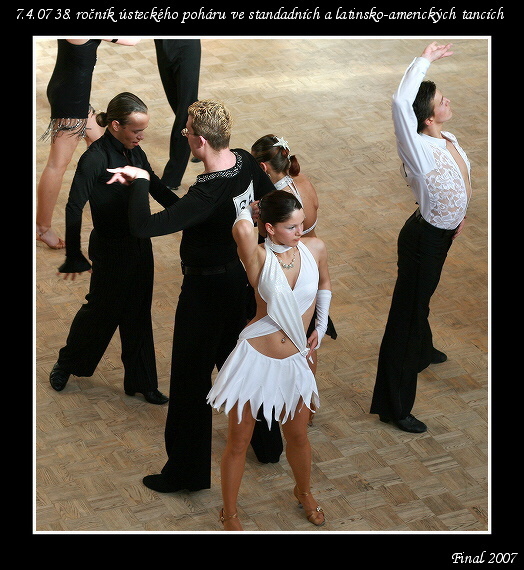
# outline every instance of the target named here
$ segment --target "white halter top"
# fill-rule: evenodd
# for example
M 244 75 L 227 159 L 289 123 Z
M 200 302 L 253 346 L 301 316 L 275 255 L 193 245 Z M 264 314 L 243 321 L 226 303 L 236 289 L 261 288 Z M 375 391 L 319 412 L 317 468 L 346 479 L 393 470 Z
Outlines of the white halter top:
M 287 186 L 291 188 L 293 194 L 299 201 L 303 208 L 303 201 L 298 190 L 292 177 L 287 175 L 273 184 L 276 190 L 281 190 Z M 309 229 L 303 230 L 302 236 L 312 231 L 316 227 L 318 218 Z
M 283 270 L 275 256 L 267 244 L 265 244 L 266 258 L 258 283 L 258 292 L 267 305 L 268 315 L 250 324 L 242 331 L 240 338 L 246 339 L 269 334 L 281 330 L 290 338 L 302 355 L 306 356 L 309 351 L 305 343 L 307 343 L 302 316 L 315 300 L 318 287 L 319 273 L 317 263 L 308 248 L 299 241 L 298 246 L 301 262 L 300 271 L 294 288 L 291 289 Z

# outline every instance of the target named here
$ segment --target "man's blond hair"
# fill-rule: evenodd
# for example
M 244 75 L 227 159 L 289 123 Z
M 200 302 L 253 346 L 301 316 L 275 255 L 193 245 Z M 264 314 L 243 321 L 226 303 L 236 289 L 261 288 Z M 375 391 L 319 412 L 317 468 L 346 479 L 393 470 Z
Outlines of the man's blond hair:
M 232 121 L 230 113 L 226 107 L 220 102 L 212 100 L 199 100 L 190 105 L 188 109 L 188 113 L 192 118 L 192 128 L 195 134 L 199 135 L 205 138 L 214 150 L 220 150 L 228 147 L 230 141 Z

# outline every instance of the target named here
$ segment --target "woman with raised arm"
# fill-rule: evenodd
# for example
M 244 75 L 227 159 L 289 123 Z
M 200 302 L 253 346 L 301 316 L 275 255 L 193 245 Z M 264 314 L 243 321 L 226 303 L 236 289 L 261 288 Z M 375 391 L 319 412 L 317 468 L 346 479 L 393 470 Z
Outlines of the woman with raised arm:
M 324 243 L 316 237 L 303 237 L 304 212 L 301 203 L 289 192 L 275 190 L 261 199 L 259 221 L 267 233 L 264 243 L 258 244 L 258 232 L 254 229 L 250 208 L 244 209 L 234 223 L 233 232 L 239 255 L 255 293 L 257 306 L 256 314 L 242 332 L 235 348 L 222 367 L 208 396 L 208 402 L 216 409 L 224 408 L 229 417 L 228 439 L 221 463 L 223 506 L 220 518 L 226 530 L 242 530 L 237 511 L 237 498 L 243 474 L 246 455 L 259 409 L 263 406 L 265 420 L 269 425 L 273 416 L 280 421 L 286 442 L 286 455 L 295 479 L 294 495 L 305 510 L 307 519 L 317 526 L 325 524 L 324 514 L 310 492 L 311 450 L 307 434 L 308 414 L 320 406 L 315 378 L 307 361 L 318 347 L 326 331 L 331 294 L 331 284 L 328 270 L 327 253 Z M 307 337 L 305 332 L 317 307 L 318 322 L 314 331 Z
M 315 188 L 307 176 L 302 173 L 300 165 L 296 155 L 292 154 L 288 142 L 282 137 L 278 137 L 271 133 L 258 139 L 251 147 L 251 153 L 269 177 L 277 190 L 285 190 L 292 193 L 300 202 L 303 208 L 305 217 L 303 234 L 312 237 L 316 237 L 316 227 L 318 220 L 319 199 Z M 337 339 L 337 333 L 332 320 L 328 316 L 328 325 L 326 334 L 333 339 Z M 309 362 L 313 372 L 316 373 L 317 365 L 316 353 Z M 315 312 L 307 332 L 308 336 L 314 329 L 317 316 Z M 310 425 L 313 425 L 313 412 L 310 417 Z

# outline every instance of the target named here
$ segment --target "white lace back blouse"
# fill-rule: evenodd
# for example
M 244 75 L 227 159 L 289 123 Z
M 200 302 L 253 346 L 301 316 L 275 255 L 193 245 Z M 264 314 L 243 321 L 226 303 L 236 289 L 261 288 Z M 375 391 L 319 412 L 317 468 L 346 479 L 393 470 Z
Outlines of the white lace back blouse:
M 455 229 L 465 217 L 470 196 L 468 195 L 469 181 L 464 180 L 459 166 L 452 155 L 446 147 L 446 138 L 452 143 L 463 159 L 470 177 L 470 163 L 465 152 L 460 146 L 455 136 L 448 132 L 442 132 L 443 138 L 437 138 L 417 133 L 417 121 L 412 105 L 430 63 L 426 58 L 418 57 L 409 66 L 394 96 L 392 109 L 398 153 L 402 161 L 401 173 L 412 190 L 424 219 L 434 226 L 445 229 Z

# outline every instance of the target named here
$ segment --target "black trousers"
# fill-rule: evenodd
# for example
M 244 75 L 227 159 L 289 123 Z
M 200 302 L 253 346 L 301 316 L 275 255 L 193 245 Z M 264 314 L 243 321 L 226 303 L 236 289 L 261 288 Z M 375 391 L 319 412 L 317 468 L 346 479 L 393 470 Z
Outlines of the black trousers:
M 168 187 L 178 187 L 186 169 L 190 154 L 190 147 L 185 137 L 181 134 L 181 130 L 186 127 L 188 116 L 188 107 L 198 99 L 198 93 L 201 57 L 201 44 L 199 39 L 175 40 L 167 40 L 155 39 L 157 62 L 160 76 L 168 102 L 175 116 L 170 139 L 169 158 L 161 178 Z
M 225 273 L 213 275 L 185 275 L 175 315 L 169 401 L 165 430 L 165 442 L 168 459 L 161 472 L 174 488 L 192 491 L 211 488 L 211 476 L 212 408 L 205 400 L 212 384 L 212 375 L 215 365 L 219 370 L 235 346 L 241 331 L 246 326 L 246 305 L 250 293 L 245 271 L 240 263 Z
M 92 262 L 92 272 L 86 302 L 78 311 L 72 322 L 65 346 L 59 350 L 58 364 L 74 375 L 82 377 L 92 376 L 117 328 L 121 339 L 121 356 L 124 367 L 124 390 L 134 392 L 152 391 L 158 387 L 158 383 L 151 317 L 154 265 L 151 241 L 130 236 L 119 239 L 104 239 L 93 229 L 89 244 L 89 257 Z
M 376 379 L 370 412 L 395 420 L 403 418 L 410 414 L 415 400 L 417 384 L 417 375 L 431 363 L 433 352 L 432 334 L 428 318 L 430 300 L 439 282 L 442 270 L 455 230 L 443 230 L 429 224 L 422 218 L 418 210 L 406 222 L 398 236 L 398 273 L 386 326 L 380 349 Z
M 240 332 L 245 325 L 245 312 L 247 289 L 247 280 L 242 266 L 239 262 L 236 267 L 218 275 L 184 275 L 175 316 L 170 383 L 170 398 L 165 429 L 165 442 L 168 458 L 162 472 L 174 487 L 191 491 L 210 488 L 211 464 L 212 408 L 205 400 L 211 386 L 212 373 L 215 367 L 220 368 L 235 345 Z

